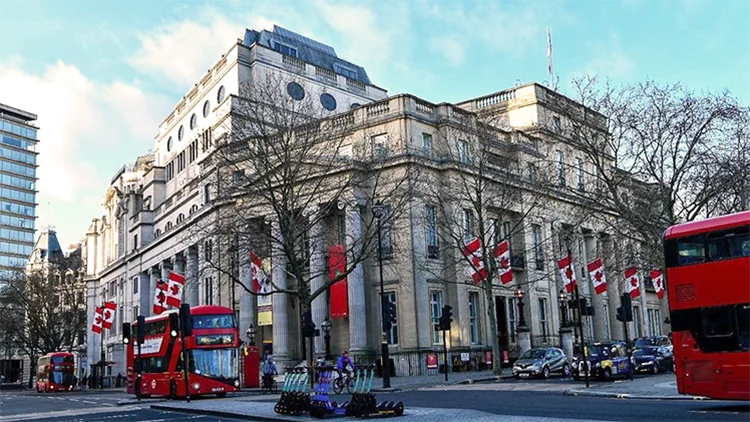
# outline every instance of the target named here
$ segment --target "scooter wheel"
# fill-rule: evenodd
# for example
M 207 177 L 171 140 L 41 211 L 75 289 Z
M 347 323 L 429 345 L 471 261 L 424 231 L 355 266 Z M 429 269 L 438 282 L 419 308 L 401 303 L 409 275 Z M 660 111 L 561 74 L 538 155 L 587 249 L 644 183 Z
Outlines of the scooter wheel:
M 394 414 L 397 416 L 402 416 L 404 412 L 404 407 L 403 402 L 398 402 L 395 407 Z

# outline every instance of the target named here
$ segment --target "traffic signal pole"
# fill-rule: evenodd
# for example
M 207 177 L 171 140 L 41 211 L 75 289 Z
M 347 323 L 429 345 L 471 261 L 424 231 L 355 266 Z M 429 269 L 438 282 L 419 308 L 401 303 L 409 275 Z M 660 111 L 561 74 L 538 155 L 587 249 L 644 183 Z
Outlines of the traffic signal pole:
M 577 282 L 574 289 L 576 307 L 578 308 L 578 324 L 577 324 L 580 334 L 582 352 L 584 367 L 584 375 L 586 388 L 589 388 L 589 370 L 590 372 L 588 357 L 588 352 L 584 335 L 583 324 L 583 312 L 579 290 Z M 568 262 L 571 272 L 573 269 L 572 251 L 568 249 Z
M 629 295 L 628 293 L 624 293 L 621 299 L 623 312 L 622 311 L 623 319 L 623 326 L 628 362 L 630 369 L 629 374 L 629 378 L 632 382 L 634 369 L 632 357 L 632 350 L 630 344 L 628 332 L 628 324 L 629 320 L 632 320 L 632 306 Z M 630 309 L 629 309 L 625 306 L 630 306 Z M 629 315 L 631 318 L 628 318 Z

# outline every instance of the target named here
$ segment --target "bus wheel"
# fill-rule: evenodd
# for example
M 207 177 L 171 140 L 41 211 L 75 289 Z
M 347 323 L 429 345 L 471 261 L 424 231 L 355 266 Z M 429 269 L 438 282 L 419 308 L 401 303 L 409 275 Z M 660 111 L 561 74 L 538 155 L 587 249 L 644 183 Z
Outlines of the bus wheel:
M 218 398 L 222 398 L 226 396 L 226 392 L 220 392 L 216 394 Z
M 170 383 L 170 391 L 169 398 L 172 400 L 176 400 L 177 398 L 176 384 L 174 380 L 173 379 Z

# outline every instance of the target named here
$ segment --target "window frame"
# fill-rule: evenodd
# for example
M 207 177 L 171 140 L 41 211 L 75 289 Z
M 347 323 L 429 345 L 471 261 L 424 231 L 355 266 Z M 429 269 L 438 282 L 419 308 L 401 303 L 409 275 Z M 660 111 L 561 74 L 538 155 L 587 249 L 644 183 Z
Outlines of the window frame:
M 431 323 L 432 344 L 437 345 L 442 344 L 440 325 L 440 318 L 442 315 L 443 299 L 441 290 L 430 290 L 430 295 L 429 299 L 430 301 Z
M 391 322 L 391 328 L 386 331 L 386 340 L 388 345 L 399 345 L 398 320 L 398 301 L 396 291 L 385 291 L 384 294 L 385 301 L 393 303 L 396 313 L 395 322 Z
M 479 292 L 475 291 L 469 291 L 469 323 L 470 341 L 472 345 L 478 345 L 482 344 L 482 341 L 479 314 L 480 316 L 479 307 L 480 307 Z

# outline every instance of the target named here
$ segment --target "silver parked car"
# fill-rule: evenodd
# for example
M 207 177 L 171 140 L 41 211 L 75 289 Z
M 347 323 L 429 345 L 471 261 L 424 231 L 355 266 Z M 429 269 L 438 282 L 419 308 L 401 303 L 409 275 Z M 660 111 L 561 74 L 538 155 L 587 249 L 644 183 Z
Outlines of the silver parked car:
M 514 377 L 518 379 L 536 376 L 548 379 L 551 373 L 559 373 L 566 377 L 570 376 L 571 371 L 570 366 L 565 355 L 561 349 L 557 348 L 539 348 L 537 349 L 531 349 L 522 354 L 514 364 L 512 371 Z

